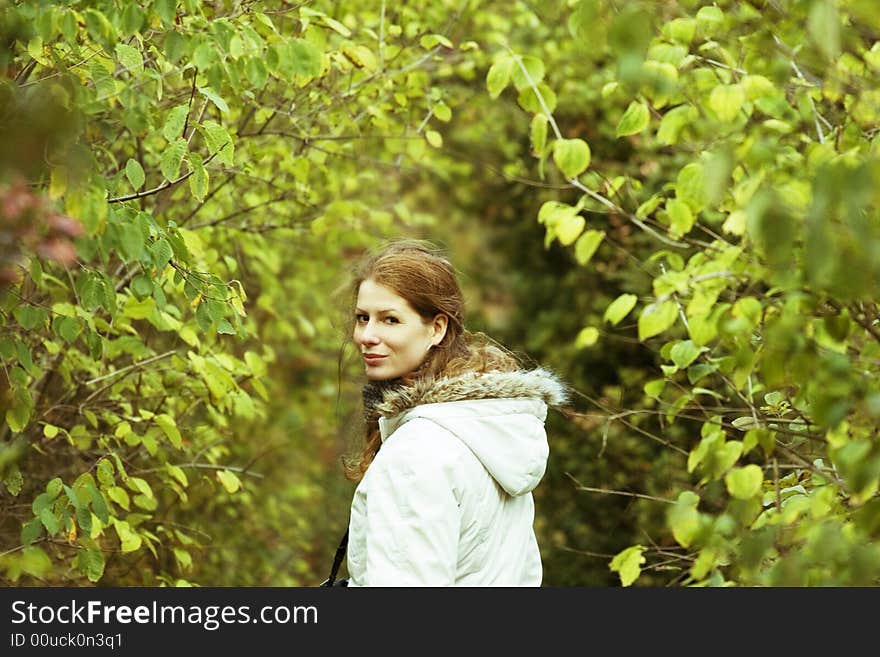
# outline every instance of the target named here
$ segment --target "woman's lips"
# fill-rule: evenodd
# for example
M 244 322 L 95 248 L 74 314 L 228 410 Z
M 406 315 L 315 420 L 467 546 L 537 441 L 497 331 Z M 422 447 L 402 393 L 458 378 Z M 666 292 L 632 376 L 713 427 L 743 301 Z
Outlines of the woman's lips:
M 377 362 L 386 357 L 385 355 L 373 355 L 365 354 L 363 357 L 366 362 L 371 363 Z

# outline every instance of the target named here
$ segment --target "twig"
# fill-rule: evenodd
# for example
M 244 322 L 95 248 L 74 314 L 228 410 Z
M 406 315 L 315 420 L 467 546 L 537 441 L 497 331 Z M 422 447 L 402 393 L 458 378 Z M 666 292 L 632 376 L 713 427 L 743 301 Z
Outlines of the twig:
M 581 484 L 569 473 L 565 473 L 576 485 L 578 490 L 589 492 L 608 494 L 612 494 L 649 500 L 662 502 L 670 504 L 675 504 L 675 501 L 667 499 L 643 494 L 607 489 L 588 487 Z
M 86 381 L 83 385 L 91 385 L 136 368 L 142 367 L 156 361 L 160 360 L 177 353 L 177 350 L 173 350 L 151 357 L 102 376 Z
M 107 203 L 118 203 L 137 199 L 156 194 L 182 182 L 194 174 L 194 170 L 192 168 L 189 172 L 172 181 L 167 181 L 152 189 L 124 196 L 108 199 Z M 208 163 L 230 143 L 228 141 L 214 153 L 213 153 L 204 161 L 204 165 Z

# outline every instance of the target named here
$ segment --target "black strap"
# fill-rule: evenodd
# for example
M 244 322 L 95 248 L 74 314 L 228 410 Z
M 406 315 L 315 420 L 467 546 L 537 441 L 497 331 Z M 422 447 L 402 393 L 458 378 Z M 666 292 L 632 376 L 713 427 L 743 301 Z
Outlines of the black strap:
M 324 585 L 330 587 L 334 586 L 339 568 L 346 552 L 348 540 L 348 528 L 346 531 L 337 549 L 336 553 L 330 574 Z

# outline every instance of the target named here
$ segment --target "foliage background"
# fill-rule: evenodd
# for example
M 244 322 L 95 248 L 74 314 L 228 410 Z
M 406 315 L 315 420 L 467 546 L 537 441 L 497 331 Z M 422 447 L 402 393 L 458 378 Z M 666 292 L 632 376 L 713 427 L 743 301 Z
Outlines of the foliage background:
M 1 6 L 0 173 L 2 424 L 0 439 L 0 576 L 6 585 L 312 585 L 323 579 L 346 521 L 353 486 L 342 478 L 339 458 L 357 440 L 359 367 L 345 341 L 347 271 L 363 250 L 390 236 L 426 237 L 446 245 L 465 282 L 471 325 L 560 374 L 576 392 L 574 404 L 548 419 L 552 457 L 536 498 L 546 586 L 873 585 L 880 575 L 878 324 L 878 92 L 880 13 L 870 0 L 789 0 L 744 2 L 563 0 L 545 3 L 443 0 L 434 3 L 105 0 L 5 2 Z

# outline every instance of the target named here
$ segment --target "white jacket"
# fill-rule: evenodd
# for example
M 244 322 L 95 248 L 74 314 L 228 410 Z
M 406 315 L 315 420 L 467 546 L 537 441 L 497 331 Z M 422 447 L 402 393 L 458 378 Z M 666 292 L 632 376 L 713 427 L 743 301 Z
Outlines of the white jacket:
M 355 492 L 351 510 L 348 552 L 349 586 L 539 586 L 542 579 L 542 563 L 533 528 L 534 508 L 532 492 L 544 475 L 549 447 L 544 426 L 548 405 L 560 405 L 566 398 L 563 385 L 547 370 L 472 373 L 450 378 L 422 380 L 410 387 L 388 391 L 379 405 L 382 446 Z

